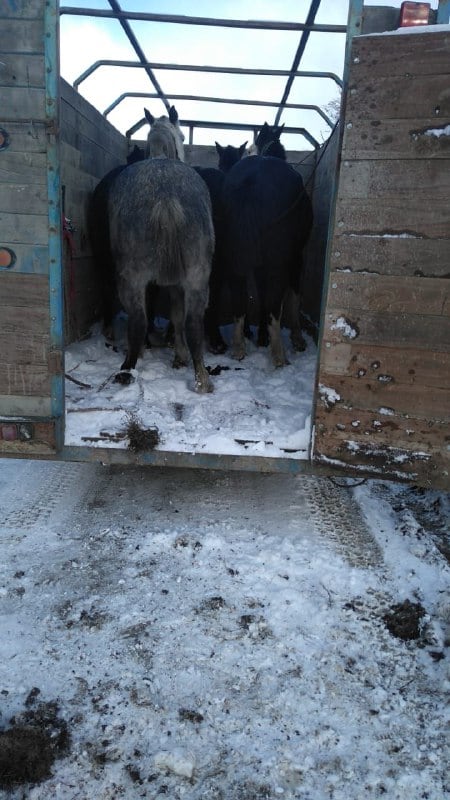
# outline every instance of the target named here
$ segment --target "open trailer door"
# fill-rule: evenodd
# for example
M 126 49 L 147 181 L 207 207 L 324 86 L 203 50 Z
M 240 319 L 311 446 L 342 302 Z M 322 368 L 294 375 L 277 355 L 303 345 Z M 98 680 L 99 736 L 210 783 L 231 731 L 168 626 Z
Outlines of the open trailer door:
M 448 25 L 382 35 L 360 36 L 353 40 L 343 130 L 343 143 L 335 209 L 328 249 L 328 284 L 323 312 L 312 462 L 350 468 L 353 475 L 363 470 L 388 478 L 405 478 L 419 484 L 449 489 L 450 344 L 449 297 L 450 255 L 450 40 Z
M 0 455 L 52 456 L 58 451 L 62 440 L 63 388 L 61 262 L 61 226 L 59 168 L 57 148 L 59 79 L 57 52 L 57 0 L 31 0 L 25 3 L 8 1 L 1 4 L 0 23 L 2 32 L 0 136 Z

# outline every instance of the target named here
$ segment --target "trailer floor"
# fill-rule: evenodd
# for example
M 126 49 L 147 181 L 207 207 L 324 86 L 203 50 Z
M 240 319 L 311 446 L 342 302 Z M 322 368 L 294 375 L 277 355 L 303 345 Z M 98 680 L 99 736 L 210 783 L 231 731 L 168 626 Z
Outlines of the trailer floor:
M 141 798 L 181 800 L 356 800 L 381 798 L 443 800 L 449 790 L 446 694 L 449 687 L 450 603 L 448 593 L 449 495 L 367 480 L 352 489 L 349 483 L 315 477 L 3 460 L 0 476 L 0 613 L 0 797 L 36 800 Z
M 228 353 L 218 356 L 205 353 L 205 362 L 210 372 L 214 390 L 211 394 L 199 395 L 194 391 L 194 374 L 191 366 L 176 370 L 172 368 L 173 350 L 163 345 L 163 328 L 154 336 L 154 345 L 139 360 L 130 385 L 124 386 L 114 381 L 123 360 L 125 349 L 123 329 L 119 329 L 116 348 L 106 346 L 104 337 L 95 329 L 89 338 L 71 345 L 66 349 L 66 421 L 65 444 L 98 447 L 129 448 L 130 444 L 129 427 L 131 421 L 145 430 L 154 431 L 158 442 L 155 447 L 162 451 L 266 456 L 305 459 L 309 457 L 312 407 L 316 366 L 316 347 L 312 339 L 306 335 L 307 346 L 304 353 L 293 352 L 287 329 L 282 331 L 288 363 L 283 369 L 275 369 L 272 365 L 268 348 L 259 348 L 251 341 L 247 341 L 247 357 L 241 361 L 234 361 Z M 222 329 L 227 340 L 231 338 L 231 325 Z

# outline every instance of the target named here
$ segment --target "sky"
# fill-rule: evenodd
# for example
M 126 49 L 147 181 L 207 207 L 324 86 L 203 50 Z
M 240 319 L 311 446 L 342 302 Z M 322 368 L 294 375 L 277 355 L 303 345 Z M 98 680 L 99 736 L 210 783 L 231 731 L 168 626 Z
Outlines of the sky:
M 450 567 L 440 547 L 445 544 L 445 521 L 449 511 L 449 495 L 371 480 L 360 484 L 312 476 L 130 467 L 4 459 L 0 475 L 0 781 L 16 762 L 19 774 L 34 775 L 41 748 L 26 749 L 32 730 L 58 756 L 44 781 L 0 789 L 1 800 L 326 800 L 444 800 L 448 795 L 448 715 L 450 612 L 448 590 Z M 55 749 L 65 725 L 68 735 L 66 750 Z M 15 733 L 21 747 L 6 750 Z M 399 638 L 402 628 L 419 638 Z
M 290 69 L 300 40 L 301 32 L 279 31 L 259 31 L 130 21 L 131 26 L 149 60 L 158 63 L 188 64 L 279 69 Z M 61 20 L 61 75 L 71 83 L 98 59 L 138 60 L 119 24 L 114 20 L 62 15 Z M 212 8 L 210 0 L 168 0 L 163 3 L 157 0 L 121 0 L 124 10 L 224 18 L 292 21 L 304 22 L 310 6 L 310 0 L 262 0 L 256 5 L 248 0 L 216 0 Z M 243 76 L 167 71 L 154 71 L 163 90 L 170 99 L 171 93 L 241 99 L 264 100 L 277 103 L 281 100 L 287 78 L 272 76 Z M 124 92 L 155 92 L 144 70 L 131 68 L 102 67 L 80 86 L 80 92 L 102 112 Z M 229 121 L 260 125 L 265 121 L 274 122 L 276 109 L 181 100 L 174 102 L 182 119 Z M 342 78 L 345 46 L 345 33 L 311 33 L 300 68 L 309 71 L 331 72 Z M 325 110 L 329 103 L 339 99 L 339 88 L 331 78 L 296 78 L 287 102 L 317 105 Z M 165 113 L 165 106 L 156 98 L 126 98 L 107 118 L 124 133 L 143 117 L 143 106 L 149 107 L 155 117 Z M 320 144 L 328 138 L 330 128 L 316 111 L 289 109 L 283 112 L 281 123 L 306 128 Z M 346 0 L 322 0 L 315 23 L 345 25 L 349 8 Z M 197 129 L 193 137 L 196 144 L 213 144 L 216 139 L 221 143 L 239 145 L 253 134 L 244 132 Z M 309 149 L 311 145 L 301 136 L 286 135 L 282 139 L 287 149 Z M 110 9 L 107 0 L 74 0 L 60 5 Z M 400 0 L 392 0 L 383 4 L 400 7 Z M 135 138 L 146 138 L 146 127 Z M 365 5 L 377 5 L 373 0 L 369 0 Z

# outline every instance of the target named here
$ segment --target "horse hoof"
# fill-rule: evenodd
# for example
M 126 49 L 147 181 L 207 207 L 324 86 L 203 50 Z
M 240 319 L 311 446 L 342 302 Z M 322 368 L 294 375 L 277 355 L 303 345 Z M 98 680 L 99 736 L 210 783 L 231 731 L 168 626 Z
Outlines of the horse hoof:
M 126 371 L 120 371 L 115 375 L 114 382 L 126 386 L 131 384 L 135 379 L 131 373 Z
M 214 389 L 212 382 L 208 380 L 196 380 L 195 387 L 196 392 L 200 394 L 213 393 Z
M 173 361 L 172 364 L 172 368 L 175 369 L 179 369 L 188 366 L 187 362 L 177 356 L 175 356 Z
M 298 337 L 297 336 L 295 337 L 291 337 L 291 340 L 292 346 L 295 352 L 304 352 L 306 349 L 307 345 L 305 341 L 302 336 Z

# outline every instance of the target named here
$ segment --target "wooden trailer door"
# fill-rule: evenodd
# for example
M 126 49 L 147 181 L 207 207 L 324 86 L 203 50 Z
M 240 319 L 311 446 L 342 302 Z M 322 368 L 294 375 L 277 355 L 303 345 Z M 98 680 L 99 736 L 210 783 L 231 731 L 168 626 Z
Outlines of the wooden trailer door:
M 1 44 L 0 95 L 0 420 L 0 455 L 51 455 L 58 451 L 62 439 L 63 404 L 62 313 L 61 290 L 61 224 L 59 170 L 57 148 L 59 79 L 57 53 L 57 0 L 5 0 L 0 8 Z
M 450 255 L 450 27 L 433 31 L 356 37 L 352 47 L 336 202 L 328 248 L 328 282 L 323 312 L 314 427 L 313 462 L 348 467 L 352 474 L 364 471 L 387 478 L 402 478 L 421 485 L 449 489 L 450 344 L 449 299 Z

